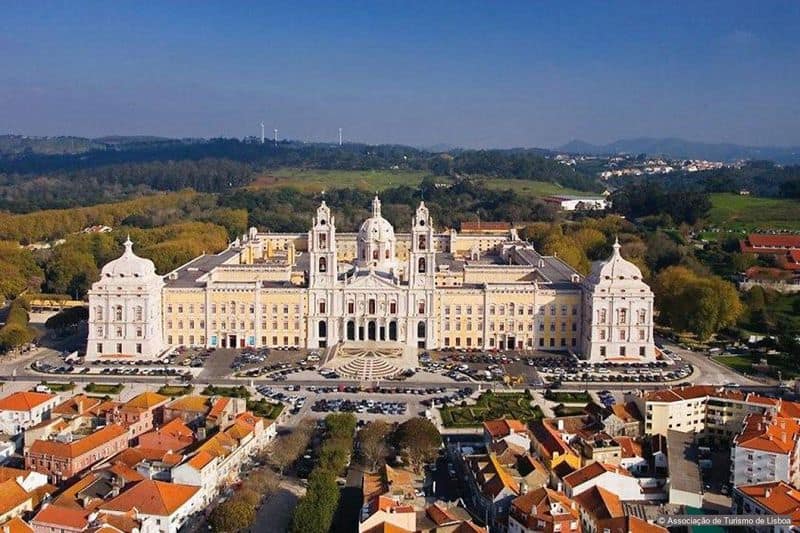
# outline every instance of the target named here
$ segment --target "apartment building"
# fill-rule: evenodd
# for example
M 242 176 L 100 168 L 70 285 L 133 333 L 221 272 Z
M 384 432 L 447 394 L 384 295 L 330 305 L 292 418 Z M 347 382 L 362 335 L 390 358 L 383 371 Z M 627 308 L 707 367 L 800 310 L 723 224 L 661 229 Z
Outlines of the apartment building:
M 734 486 L 783 481 L 797 486 L 800 481 L 800 424 L 792 419 L 771 415 L 749 414 L 741 431 L 734 439 L 734 444 L 731 448 L 731 480 Z

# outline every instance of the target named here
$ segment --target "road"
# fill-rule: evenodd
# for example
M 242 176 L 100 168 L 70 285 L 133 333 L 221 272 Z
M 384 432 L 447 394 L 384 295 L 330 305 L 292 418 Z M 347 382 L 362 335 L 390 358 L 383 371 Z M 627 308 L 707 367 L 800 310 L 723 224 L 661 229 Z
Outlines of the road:
M 279 491 L 271 497 L 258 509 L 255 520 L 250 530 L 253 533 L 258 533 L 270 531 L 289 531 L 292 514 L 299 498 L 306 491 L 296 481 L 290 478 L 285 478 Z

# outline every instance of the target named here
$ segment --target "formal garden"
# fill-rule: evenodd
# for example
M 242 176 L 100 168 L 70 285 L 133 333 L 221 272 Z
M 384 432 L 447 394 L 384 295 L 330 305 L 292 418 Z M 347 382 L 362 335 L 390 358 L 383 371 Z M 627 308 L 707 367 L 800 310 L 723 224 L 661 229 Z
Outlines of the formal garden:
M 474 427 L 479 426 L 486 420 L 503 418 L 516 419 L 526 422 L 537 420 L 543 417 L 543 413 L 539 407 L 531 404 L 533 397 L 529 391 L 518 393 L 502 393 L 489 391 L 482 394 L 474 405 L 468 405 L 464 402 L 459 406 L 443 406 L 440 411 L 444 427 Z

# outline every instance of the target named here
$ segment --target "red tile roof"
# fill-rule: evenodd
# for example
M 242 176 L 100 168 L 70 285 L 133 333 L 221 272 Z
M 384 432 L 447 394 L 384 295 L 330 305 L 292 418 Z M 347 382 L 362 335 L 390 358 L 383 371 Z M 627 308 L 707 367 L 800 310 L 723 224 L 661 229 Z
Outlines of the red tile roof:
M 43 454 L 59 457 L 76 458 L 102 445 L 123 435 L 127 435 L 127 429 L 121 426 L 114 424 L 109 424 L 99 430 L 76 441 L 69 443 L 52 440 L 37 440 L 30 446 L 30 453 Z
M 30 411 L 36 407 L 56 397 L 55 395 L 51 394 L 36 392 L 23 391 L 13 393 L 1 399 L 0 400 L 0 411 Z
M 529 529 L 542 530 L 538 525 L 539 521 L 552 523 L 567 520 L 579 520 L 579 514 L 572 500 L 562 493 L 545 487 L 540 487 L 516 498 L 512 502 L 512 512 L 516 518 L 524 518 L 523 524 Z
M 462 232 L 498 231 L 507 231 L 511 229 L 511 224 L 507 222 L 497 221 L 494 222 L 490 221 L 465 221 L 460 223 L 460 228 Z
M 782 481 L 736 487 L 737 490 L 754 500 L 762 507 L 777 515 L 791 516 L 792 524 L 796 526 L 800 526 L 800 491 Z
M 51 526 L 57 529 L 64 528 L 81 530 L 88 526 L 88 513 L 84 510 L 74 509 L 57 505 L 49 504 L 45 504 L 30 522 L 34 525 Z
M 752 233 L 748 236 L 747 240 L 753 247 L 792 248 L 800 248 L 800 235 L 782 235 L 764 234 Z
M 751 414 L 746 417 L 742 431 L 734 438 L 734 442 L 740 447 L 768 452 L 782 454 L 789 454 L 795 449 L 800 433 L 800 425 L 792 419 L 767 415 Z
M 19 517 L 15 517 L 0 526 L 0 531 L 3 531 L 5 533 L 33 533 L 34 531 L 32 527 L 25 522 Z
M 599 486 L 592 486 L 592 487 L 578 495 L 574 498 L 577 504 L 596 519 L 603 519 L 614 518 L 624 516 L 623 508 L 619 497 L 615 494 Z
M 139 482 L 115 498 L 102 505 L 101 509 L 112 511 L 125 512 L 135 508 L 141 513 L 149 515 L 162 516 L 171 516 L 197 493 L 199 487 L 145 479 Z
M 513 419 L 497 419 L 495 420 L 488 420 L 483 423 L 484 428 L 493 439 L 497 439 L 505 437 L 512 433 L 522 433 L 527 430 L 527 426 L 521 421 Z

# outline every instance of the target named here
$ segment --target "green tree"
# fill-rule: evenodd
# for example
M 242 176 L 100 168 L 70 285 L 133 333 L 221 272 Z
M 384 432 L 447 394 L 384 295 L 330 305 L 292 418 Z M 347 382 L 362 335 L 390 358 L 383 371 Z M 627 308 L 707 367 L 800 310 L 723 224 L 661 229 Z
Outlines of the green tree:
M 370 469 L 375 470 L 386 458 L 389 452 L 388 439 L 392 430 L 392 426 L 381 420 L 376 420 L 368 423 L 358 432 L 359 450 L 366 464 Z
M 424 464 L 430 462 L 436 458 L 438 451 L 442 444 L 442 437 L 435 425 L 428 419 L 420 417 L 414 417 L 399 425 L 394 436 L 394 441 L 398 449 L 412 467 L 418 469 Z
M 235 532 L 250 527 L 255 519 L 256 509 L 246 501 L 241 499 L 233 498 L 218 505 L 212 512 L 209 518 L 209 522 L 212 527 L 213 531 L 221 533 Z

